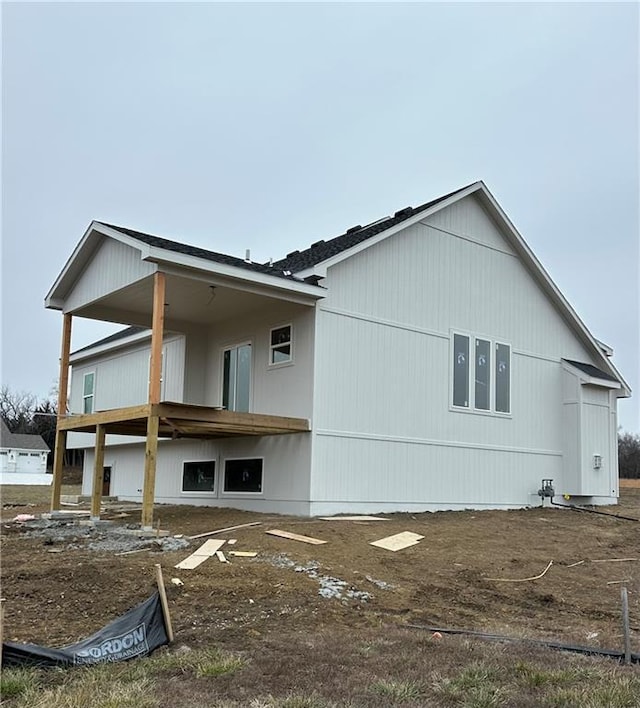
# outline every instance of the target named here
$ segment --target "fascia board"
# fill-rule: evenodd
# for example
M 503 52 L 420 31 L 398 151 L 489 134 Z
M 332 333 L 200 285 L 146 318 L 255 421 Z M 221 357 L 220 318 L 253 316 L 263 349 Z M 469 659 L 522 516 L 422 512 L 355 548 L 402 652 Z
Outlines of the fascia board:
M 313 267 L 295 273 L 296 277 L 303 278 L 311 276 L 326 277 L 328 268 L 355 255 L 360 252 L 419 222 L 484 187 L 483 182 L 479 181 L 470 185 L 465 190 L 455 194 L 443 201 L 419 213 L 360 243 L 325 260 Z
M 98 245 L 98 235 L 107 236 L 123 243 L 141 252 L 141 257 L 144 258 L 146 245 L 134 239 L 107 227 L 94 220 L 90 224 L 49 291 L 45 297 L 45 307 L 49 309 L 63 310 L 65 290 L 64 286 L 67 280 L 82 272 Z
M 173 266 L 178 265 L 185 268 L 213 274 L 244 283 L 261 285 L 267 288 L 306 296 L 315 300 L 325 298 L 326 292 L 321 287 L 305 283 L 299 283 L 282 279 L 266 274 L 248 271 L 235 267 L 176 252 L 154 247 L 149 247 L 144 259 L 156 263 L 167 263 Z
M 494 218 L 503 225 L 512 243 L 516 250 L 537 277 L 541 285 L 552 301 L 574 327 L 585 343 L 587 343 L 602 364 L 604 369 L 619 380 L 621 387 L 630 393 L 630 388 L 613 365 L 591 333 L 556 285 L 513 224 L 485 185 L 481 182 L 481 193 Z
M 574 366 L 565 360 L 562 360 L 562 368 L 577 377 L 582 385 L 593 385 L 606 388 L 625 390 L 621 381 L 611 381 L 591 376 L 580 369 Z

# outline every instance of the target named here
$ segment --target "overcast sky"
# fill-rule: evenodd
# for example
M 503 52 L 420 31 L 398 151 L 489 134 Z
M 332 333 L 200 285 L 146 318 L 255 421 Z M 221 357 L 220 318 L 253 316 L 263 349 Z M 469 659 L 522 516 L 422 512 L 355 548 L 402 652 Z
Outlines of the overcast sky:
M 57 379 L 62 316 L 43 307 L 43 298 L 93 218 L 240 256 L 250 247 L 253 260 L 277 258 L 297 249 L 482 178 L 593 334 L 615 348 L 615 362 L 637 395 L 620 405 L 620 421 L 627 430 L 639 431 L 638 24 L 637 4 L 8 4 L 2 8 L 2 383 L 45 397 Z M 75 319 L 73 349 L 113 331 L 114 327 Z

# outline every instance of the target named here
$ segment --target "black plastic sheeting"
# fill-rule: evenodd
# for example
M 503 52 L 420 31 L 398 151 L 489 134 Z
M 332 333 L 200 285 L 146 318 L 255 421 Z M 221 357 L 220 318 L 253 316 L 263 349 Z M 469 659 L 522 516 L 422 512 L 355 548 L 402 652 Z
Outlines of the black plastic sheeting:
M 552 641 L 528 639 L 514 638 L 502 635 L 491 634 L 470 630 L 434 627 L 419 625 L 409 624 L 408 627 L 444 634 L 454 634 L 474 636 L 478 638 L 494 641 L 517 642 L 549 648 L 595 656 L 603 656 L 623 661 L 625 657 L 624 651 L 620 651 L 575 645 L 570 645 Z M 640 654 L 632 653 L 630 655 L 631 663 L 640 663 Z
M 40 667 L 69 666 L 78 666 L 109 662 L 118 662 L 146 656 L 168 642 L 159 594 L 156 592 L 146 600 L 89 637 L 75 644 L 57 649 L 48 648 L 33 644 L 25 644 L 4 642 L 2 646 L 2 666 L 36 666 Z

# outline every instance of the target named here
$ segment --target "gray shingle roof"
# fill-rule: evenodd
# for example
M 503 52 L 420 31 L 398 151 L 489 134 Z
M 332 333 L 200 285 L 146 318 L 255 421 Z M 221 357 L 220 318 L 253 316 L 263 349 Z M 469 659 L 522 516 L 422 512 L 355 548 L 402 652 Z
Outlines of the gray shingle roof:
M 285 258 L 275 262 L 272 267 L 295 273 L 312 267 L 412 217 L 420 212 L 428 209 L 471 186 L 468 185 L 417 207 L 407 207 L 397 212 L 392 216 L 381 219 L 365 226 L 355 226 L 349 229 L 345 233 L 326 241 L 322 240 L 315 243 L 305 250 L 291 252 Z
M 130 336 L 132 336 L 146 331 L 151 332 L 148 328 L 136 326 L 130 326 L 116 332 L 102 339 L 96 341 L 86 346 L 74 351 L 73 355 L 99 346 L 108 344 Z
M 563 360 L 582 371 L 590 377 L 597 378 L 613 382 L 618 382 L 618 379 L 590 364 L 579 362 L 574 360 L 565 359 Z
M 288 274 L 283 273 L 283 269 L 264 264 L 248 262 L 240 258 L 216 252 L 167 239 L 103 222 L 95 222 L 97 223 L 131 237 L 148 245 L 174 252 L 192 256 L 242 269 L 297 281 L 298 279 Z
M 49 451 L 49 447 L 40 435 L 28 434 L 21 434 L 11 433 L 5 423 L 4 420 L 0 419 L 0 447 L 4 448 L 15 449 L 41 451 Z

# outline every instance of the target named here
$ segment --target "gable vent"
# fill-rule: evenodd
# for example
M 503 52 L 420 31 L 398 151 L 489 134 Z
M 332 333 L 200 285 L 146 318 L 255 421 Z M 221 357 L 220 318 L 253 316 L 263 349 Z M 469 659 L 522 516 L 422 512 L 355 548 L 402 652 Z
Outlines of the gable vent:
M 298 249 L 287 254 L 286 258 L 290 258 L 299 254 L 300 252 Z
M 398 211 L 394 213 L 394 218 L 397 218 L 402 216 L 406 216 L 410 215 L 413 211 L 413 207 L 409 206 Z
M 325 244 L 325 242 L 324 240 L 320 240 L 312 244 L 311 245 L 310 249 L 314 249 L 320 246 Z
M 344 233 L 349 234 L 362 229 L 362 225 L 357 225 L 348 229 L 348 230 Z

